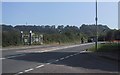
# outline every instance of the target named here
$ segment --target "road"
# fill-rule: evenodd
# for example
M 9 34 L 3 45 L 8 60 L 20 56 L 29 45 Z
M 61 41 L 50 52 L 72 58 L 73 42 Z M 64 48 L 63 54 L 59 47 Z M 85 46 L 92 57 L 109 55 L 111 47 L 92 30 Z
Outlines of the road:
M 118 63 L 119 62 L 115 61 L 104 59 L 98 56 L 94 55 L 94 53 L 84 51 L 94 45 L 92 44 L 81 44 L 83 45 L 79 45 L 63 46 L 50 46 L 34 48 L 23 49 L 19 50 L 20 49 L 12 50 L 6 50 L 1 53 L 3 53 L 3 57 L 0 60 L 2 60 L 3 66 L 2 64 L 2 69 L 3 75 L 5 74 L 3 73 L 14 73 L 14 75 L 21 75 L 27 73 L 117 73 L 118 71 Z

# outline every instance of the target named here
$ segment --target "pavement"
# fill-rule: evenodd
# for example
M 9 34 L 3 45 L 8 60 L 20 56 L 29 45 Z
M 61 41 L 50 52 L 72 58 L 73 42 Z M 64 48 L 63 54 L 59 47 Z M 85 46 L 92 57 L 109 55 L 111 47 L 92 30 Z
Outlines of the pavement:
M 118 65 L 118 61 L 116 60 L 110 60 L 102 58 L 90 52 L 84 51 L 87 49 L 93 46 L 95 44 L 89 43 L 87 44 L 82 44 L 76 45 L 64 46 L 44 47 L 31 48 L 19 50 L 20 49 L 8 50 L 3 50 L 3 56 L 0 60 L 2 60 L 3 63 L 2 68 L 3 75 L 8 74 L 16 75 L 20 75 L 28 73 L 40 73 L 38 74 L 45 73 L 117 73 L 119 72 Z
M 60 46 L 64 46 L 65 45 L 60 45 L 54 44 L 56 45 L 52 44 L 54 45 L 34 45 L 28 46 L 30 45 L 20 46 L 8 47 L 3 47 L 2 50 L 19 50 L 32 49 L 39 48 L 52 47 Z
M 114 61 L 115 60 L 119 62 L 120 62 L 120 60 L 119 53 L 114 52 L 116 53 L 112 52 L 98 52 L 94 53 L 94 54 L 103 58 L 110 59 L 108 60 L 113 60 Z

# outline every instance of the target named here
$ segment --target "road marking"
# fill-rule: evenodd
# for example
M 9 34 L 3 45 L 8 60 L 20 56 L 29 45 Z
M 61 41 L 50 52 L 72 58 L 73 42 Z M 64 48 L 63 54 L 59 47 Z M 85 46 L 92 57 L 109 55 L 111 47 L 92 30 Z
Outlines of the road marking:
M 39 51 L 41 53 L 46 51 Z
M 73 54 L 76 55 L 78 54 Z
M 9 59 L 10 58 L 19 57 L 17 56 L 12 56 L 8 57 L 5 57 Z
M 56 62 L 60 60 L 57 60 L 59 59 L 55 60 Z
M 39 68 L 44 66 L 46 65 L 40 65 L 35 68 Z
M 69 55 L 72 57 L 74 55 Z
M 80 54 L 82 52 L 78 52 L 80 53 L 76 53 L 65 57 L 63 57 L 52 62 L 46 63 L 46 65 L 47 65 L 51 64 L 51 63 L 60 61 L 61 60 L 66 59 L 73 56 Z M 14 75 L 17 75 L 27 72 L 34 70 L 36 68 L 37 69 L 42 67 L 45 66 L 45 65 L 41 64 L 43 65 L 40 65 L 34 68 L 28 69 L 23 72 L 19 72 L 16 74 Z
M 81 53 L 88 52 L 84 50 L 79 53 Z
M 26 55 L 25 54 L 22 54 L 18 55 L 7 57 L 5 58 L 12 58 L 22 56 Z
M 68 58 L 71 56 L 66 56 Z
M 18 75 L 23 73 L 25 72 L 20 72 L 16 74 L 14 75 Z
M 46 63 L 48 65 L 52 63 Z
M 19 74 L 23 73 L 25 72 L 19 72 Z
M 8 59 L 18 57 L 26 55 L 24 54 L 19 54 L 21 55 L 17 55 L 4 58 L 0 58 L 0 60 Z
M 7 58 L 5 58 L 0 58 L 0 60 L 3 60 Z
M 23 74 L 25 72 L 18 72 L 17 74 L 13 74 L 16 75 Z
M 28 72 L 34 70 L 33 68 L 29 69 L 28 69 L 23 72 Z
M 67 58 L 69 58 L 69 56 L 64 57 Z
M 60 58 L 60 60 L 63 60 L 65 58 Z
M 85 44 L 74 45 L 68 46 L 56 47 L 52 47 L 49 49 L 50 48 L 41 49 L 42 51 L 37 50 L 33 50 L 27 51 L 29 50 L 19 51 L 16 52 L 27 52 L 30 53 L 28 52 L 32 53 L 33 52 L 38 53 L 36 52 L 40 53 L 52 51 L 57 50 L 70 48 L 75 47 L 87 45 L 93 44 L 95 43 L 87 43 Z

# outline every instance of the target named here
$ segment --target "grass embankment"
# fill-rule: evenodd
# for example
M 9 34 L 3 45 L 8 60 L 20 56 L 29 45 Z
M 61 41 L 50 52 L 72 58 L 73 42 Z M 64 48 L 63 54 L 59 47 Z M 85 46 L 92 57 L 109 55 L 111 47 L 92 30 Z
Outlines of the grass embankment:
M 1 48 L 17 48 L 26 47 L 30 47 L 34 46 L 32 47 L 37 46 L 50 46 L 48 45 L 55 46 L 59 46 L 57 45 L 61 46 L 65 46 L 63 45 L 67 46 L 68 45 L 79 44 L 79 42 L 75 42 L 71 43 L 72 42 L 68 43 L 70 42 L 63 43 L 61 42 L 60 44 L 55 42 L 56 43 L 45 43 L 41 45 L 39 44 L 40 45 L 35 44 L 37 45 L 33 44 L 29 46 L 30 45 L 12 45 L 4 47 Z
M 91 47 L 89 50 L 94 52 L 116 52 L 120 51 L 119 49 L 120 47 L 120 42 L 119 44 L 115 43 L 108 43 L 104 44 L 98 44 L 98 48 L 97 51 L 95 50 L 95 46 Z

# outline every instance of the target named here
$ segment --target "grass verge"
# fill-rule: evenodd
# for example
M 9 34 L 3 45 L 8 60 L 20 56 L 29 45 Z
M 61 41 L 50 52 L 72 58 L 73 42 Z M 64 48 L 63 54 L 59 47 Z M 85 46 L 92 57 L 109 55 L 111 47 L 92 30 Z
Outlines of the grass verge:
M 120 51 L 119 49 L 120 47 L 120 42 L 119 44 L 117 43 L 107 43 L 105 44 L 98 44 L 98 48 L 97 51 L 95 50 L 95 46 L 92 47 L 87 50 L 91 51 L 96 52 L 116 52 Z

